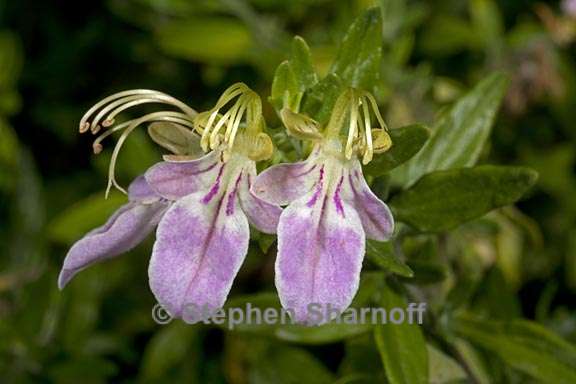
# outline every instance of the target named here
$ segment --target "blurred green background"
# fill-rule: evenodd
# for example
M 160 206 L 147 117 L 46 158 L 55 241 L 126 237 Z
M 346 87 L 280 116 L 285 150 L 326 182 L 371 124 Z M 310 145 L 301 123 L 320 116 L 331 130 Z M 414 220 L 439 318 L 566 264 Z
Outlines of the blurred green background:
M 340 41 L 353 19 L 370 6 L 382 7 L 383 58 L 380 81 L 374 88 L 389 126 L 395 127 L 416 122 L 431 123 L 435 115 L 495 69 L 509 73 L 510 85 L 481 162 L 530 166 L 541 173 L 536 188 L 514 208 L 504 208 L 439 238 L 459 260 L 437 263 L 431 273 L 414 282 L 414 289 L 424 293 L 450 341 L 451 327 L 443 324 L 446 305 L 463 306 L 474 314 L 504 321 L 523 318 L 537 322 L 567 341 L 576 342 L 576 18 L 555 1 L 505 0 L 445 0 L 433 1 L 387 0 L 210 0 L 6 1 L 0 1 L 0 382 L 118 382 L 281 383 L 374 380 L 382 369 L 372 345 L 361 338 L 331 343 L 290 343 L 286 338 L 175 323 L 163 327 L 154 323 L 149 313 L 155 303 L 147 285 L 147 266 L 151 240 L 123 257 L 88 269 L 60 293 L 56 285 L 57 273 L 69 245 L 100 223 L 125 199 L 118 192 L 103 200 L 111 144 L 98 157 L 91 152 L 91 138 L 78 133 L 78 120 L 93 103 L 114 92 L 134 88 L 150 88 L 167 92 L 199 110 L 208 109 L 227 86 L 241 80 L 267 98 L 276 66 L 288 57 L 292 35 L 301 35 L 309 43 L 316 71 L 326 75 Z M 530 371 L 492 357 L 489 348 L 457 340 L 458 361 L 466 363 L 479 382 L 526 382 Z M 231 297 L 273 291 L 273 250 L 253 247 L 234 285 Z M 118 178 L 124 185 L 160 158 L 160 152 L 142 130 L 131 135 L 117 165 Z M 450 348 L 436 340 L 436 366 L 430 365 L 430 382 L 468 382 L 448 354 Z M 462 279 L 476 282 L 472 294 L 456 305 L 449 293 Z M 265 109 L 271 126 L 281 125 L 269 104 Z

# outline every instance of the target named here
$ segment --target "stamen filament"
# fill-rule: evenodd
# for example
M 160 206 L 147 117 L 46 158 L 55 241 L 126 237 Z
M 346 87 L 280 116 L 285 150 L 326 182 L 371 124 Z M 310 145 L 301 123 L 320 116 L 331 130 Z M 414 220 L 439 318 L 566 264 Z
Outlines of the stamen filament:
M 351 98 L 350 113 L 350 122 L 347 141 L 345 149 L 345 154 L 346 158 L 351 159 L 353 152 L 353 144 L 354 140 L 357 136 L 358 116 L 358 100 L 353 93 Z
M 245 112 L 250 112 L 250 110 L 247 105 L 246 103 L 242 103 L 239 109 L 235 120 L 231 126 L 229 124 L 230 131 L 227 130 L 226 135 L 225 133 L 225 138 L 228 142 L 231 148 L 234 144 L 235 138 L 239 128 L 241 121 L 242 118 Z
M 366 100 L 362 103 L 362 107 L 364 118 L 364 132 L 366 140 L 366 147 L 364 151 L 363 162 L 365 164 L 369 163 L 373 159 L 373 155 L 372 130 L 369 109 Z
M 232 112 L 232 109 L 226 112 L 220 119 L 215 126 L 210 136 L 210 138 L 209 143 L 212 148 L 216 147 L 212 144 L 216 143 L 217 137 L 217 135 L 222 127 L 224 126 L 229 119 Z
M 81 133 L 87 132 L 91 125 L 88 121 L 91 115 L 98 110 L 112 101 L 126 96 L 137 95 L 148 95 L 156 93 L 157 91 L 142 89 L 138 89 L 136 90 L 129 90 L 116 93 L 105 98 L 93 106 L 85 113 L 81 119 L 80 124 L 80 129 L 79 129 Z
M 181 118 L 182 114 L 177 112 L 157 112 L 151 113 L 125 123 L 123 124 L 129 123 L 127 127 L 118 140 L 114 148 L 110 162 L 108 176 L 108 183 L 105 196 L 108 197 L 111 187 L 113 186 L 126 194 L 126 191 L 115 181 L 115 166 L 120 151 L 125 141 L 132 131 L 143 123 L 154 121 L 164 121 L 177 122 L 183 118 Z M 191 123 L 187 120 L 189 125 Z

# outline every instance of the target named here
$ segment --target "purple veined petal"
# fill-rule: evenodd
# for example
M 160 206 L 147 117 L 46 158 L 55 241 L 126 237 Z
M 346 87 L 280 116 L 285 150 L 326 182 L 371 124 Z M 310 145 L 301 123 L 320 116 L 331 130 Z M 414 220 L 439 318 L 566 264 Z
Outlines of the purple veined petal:
M 388 241 L 394 232 L 394 220 L 391 212 L 387 205 L 382 201 L 372 192 L 363 176 L 361 166 L 359 160 L 355 160 L 347 176 L 347 194 L 358 213 L 367 237 L 374 240 L 381 241 Z
M 128 196 L 130 201 L 144 203 L 151 203 L 159 200 L 160 196 L 156 193 L 152 189 L 145 179 L 144 175 L 140 175 L 134 179 L 128 188 Z
M 72 246 L 65 259 L 58 280 L 60 290 L 80 271 L 97 262 L 117 256 L 130 250 L 144 240 L 153 230 L 170 204 L 166 202 L 160 202 L 149 204 L 142 204 L 134 202 L 129 202 L 118 209 L 104 225 L 89 232 Z
M 361 268 L 365 250 L 365 235 L 359 218 L 353 206 L 341 198 L 341 181 L 333 193 L 328 194 L 324 191 L 317 197 L 317 191 L 313 191 L 288 206 L 282 213 L 278 228 L 278 255 L 275 266 L 276 276 L 276 285 L 283 307 L 293 311 L 297 321 L 318 324 L 330 320 L 325 315 L 321 318 L 311 312 L 311 305 L 316 305 L 322 312 L 328 307 L 340 312 L 349 306 L 358 288 Z
M 204 190 L 214 183 L 214 181 L 223 170 L 224 165 L 221 160 L 221 151 L 212 151 L 200 159 L 189 161 L 166 161 L 158 163 L 149 169 L 145 174 L 145 179 L 153 190 L 161 196 L 170 200 L 175 200 L 193 193 Z
M 230 290 L 233 281 L 247 253 L 249 238 L 249 230 L 247 218 L 237 203 L 236 188 L 237 181 L 232 180 L 228 190 L 206 191 L 194 193 L 177 201 L 165 215 L 158 227 L 156 240 L 149 268 L 149 277 L 151 289 L 159 303 L 174 317 L 180 317 L 187 322 L 199 321 L 199 312 L 206 313 L 216 310 L 222 307 Z
M 252 225 L 260 231 L 265 233 L 272 234 L 276 233 L 278 223 L 282 210 L 279 206 L 266 202 L 255 195 L 251 189 L 251 185 L 256 175 L 255 164 L 251 163 L 249 166 L 245 167 L 242 177 L 238 192 L 241 206 L 249 221 Z
M 286 205 L 308 193 L 313 187 L 318 180 L 320 172 L 321 165 L 316 162 L 319 152 L 316 148 L 310 155 L 307 160 L 301 162 L 278 164 L 267 169 L 257 176 L 252 186 L 252 192 L 258 197 L 270 203 L 278 205 Z

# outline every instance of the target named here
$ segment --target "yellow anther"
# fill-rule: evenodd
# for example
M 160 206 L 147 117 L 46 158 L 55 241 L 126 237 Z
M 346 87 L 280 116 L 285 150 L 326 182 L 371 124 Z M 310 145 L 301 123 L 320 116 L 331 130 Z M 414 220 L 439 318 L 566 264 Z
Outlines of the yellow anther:
M 383 129 L 372 129 L 373 143 L 373 149 L 375 153 L 382 153 L 387 151 L 392 145 L 392 141 L 388 133 Z

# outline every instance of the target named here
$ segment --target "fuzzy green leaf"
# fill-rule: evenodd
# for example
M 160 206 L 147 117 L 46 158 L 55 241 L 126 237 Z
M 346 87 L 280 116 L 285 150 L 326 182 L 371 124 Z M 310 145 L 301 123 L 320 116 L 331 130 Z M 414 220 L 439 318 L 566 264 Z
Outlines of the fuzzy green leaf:
M 456 322 L 455 326 L 456 332 L 473 343 L 496 355 L 510 366 L 531 376 L 541 382 L 552 383 L 576 383 L 576 347 L 536 323 L 524 320 L 516 320 L 508 322 L 484 321 L 467 316 L 461 316 Z
M 296 76 L 289 61 L 284 61 L 277 67 L 272 84 L 271 93 L 269 100 L 278 112 L 285 106 L 295 110 L 299 102 L 299 85 L 296 79 Z
M 366 242 L 366 257 L 372 262 L 382 269 L 399 275 L 405 277 L 412 277 L 414 273 L 397 255 L 391 242 L 380 242 L 368 239 Z
M 393 129 L 389 131 L 392 142 L 392 147 L 386 152 L 382 154 L 376 154 L 371 162 L 364 166 L 364 171 L 366 175 L 377 177 L 385 174 L 409 160 L 418 153 L 430 136 L 430 132 L 428 128 L 422 125 L 416 124 Z
M 529 168 L 484 165 L 472 168 L 466 168 L 435 172 L 425 176 L 417 182 L 414 186 L 394 197 L 390 203 L 397 220 L 407 223 L 420 231 L 429 232 L 436 232 L 448 230 L 473 219 L 480 217 L 494 209 L 511 204 L 520 199 L 523 195 L 537 181 L 537 173 Z
M 381 11 L 377 8 L 373 8 L 368 10 L 356 19 L 344 37 L 341 44 L 336 58 L 331 68 L 331 72 L 335 73 L 341 77 L 345 82 L 348 85 L 369 90 L 376 84 L 380 76 L 380 70 L 382 51 L 382 20 Z
M 291 51 L 290 63 L 300 90 L 303 91 L 312 87 L 318 82 L 318 78 L 312 64 L 312 60 L 309 47 L 303 38 L 297 36 L 293 39 Z
M 314 119 L 323 124 L 327 123 L 336 100 L 343 90 L 344 86 L 342 79 L 335 74 L 329 74 L 308 91 L 304 103 L 303 112 L 314 118 Z
M 424 175 L 433 171 L 472 166 L 477 162 L 488 138 L 498 109 L 505 92 L 507 84 L 507 78 L 501 74 L 493 74 L 479 83 L 476 87 L 460 99 L 448 110 L 443 113 L 434 124 L 430 138 L 419 153 L 393 173 L 395 180 L 403 185 L 409 186 L 415 182 Z
M 392 384 L 409 384 L 428 383 L 428 353 L 425 340 L 422 331 L 417 323 L 410 324 L 407 320 L 399 324 L 389 323 L 380 325 L 375 328 L 375 336 L 376 342 L 384 367 L 388 382 Z M 395 308 L 406 308 L 406 302 L 402 296 L 386 284 L 381 292 L 381 301 L 380 306 L 389 310 Z
M 300 108 L 300 103 L 305 91 L 313 87 L 318 81 L 317 75 L 314 70 L 309 48 L 304 39 L 300 37 L 296 36 L 292 42 L 291 55 L 289 59 L 283 62 L 277 67 L 273 81 L 271 95 L 269 99 L 277 111 L 279 111 L 286 106 L 293 111 L 298 111 Z

